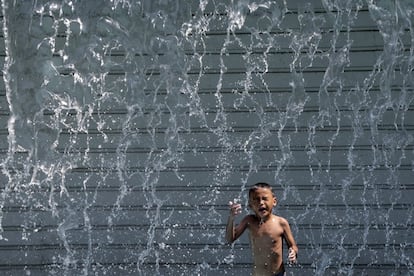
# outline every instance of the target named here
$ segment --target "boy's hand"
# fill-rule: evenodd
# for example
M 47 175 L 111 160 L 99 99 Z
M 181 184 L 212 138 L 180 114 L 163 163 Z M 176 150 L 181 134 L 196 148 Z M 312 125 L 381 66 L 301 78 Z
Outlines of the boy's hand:
M 289 248 L 288 260 L 289 264 L 295 264 L 297 261 L 297 254 L 295 250 L 291 248 Z
M 237 203 L 237 201 L 235 198 L 232 203 L 232 201 L 229 201 L 230 213 L 231 216 L 235 216 L 241 213 L 242 210 L 241 205 L 242 204 Z

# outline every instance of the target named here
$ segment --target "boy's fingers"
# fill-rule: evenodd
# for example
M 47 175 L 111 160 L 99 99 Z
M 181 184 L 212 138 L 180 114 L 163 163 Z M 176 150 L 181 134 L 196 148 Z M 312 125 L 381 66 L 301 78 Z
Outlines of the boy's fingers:
M 230 210 L 233 215 L 236 215 L 241 213 L 241 204 L 236 204 L 238 203 L 232 202 L 230 200 L 229 204 Z
M 229 201 L 230 212 L 234 215 L 240 214 L 241 212 L 241 204 L 236 202 L 237 201 Z

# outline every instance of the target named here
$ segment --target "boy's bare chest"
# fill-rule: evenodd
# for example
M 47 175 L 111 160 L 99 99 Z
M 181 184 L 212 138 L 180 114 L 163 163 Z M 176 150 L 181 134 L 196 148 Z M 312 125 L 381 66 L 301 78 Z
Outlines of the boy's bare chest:
M 255 240 L 269 240 L 269 239 L 275 242 L 279 241 L 283 234 L 283 230 L 279 223 L 273 222 L 266 222 L 268 223 L 260 224 L 256 225 L 250 229 L 252 238 Z

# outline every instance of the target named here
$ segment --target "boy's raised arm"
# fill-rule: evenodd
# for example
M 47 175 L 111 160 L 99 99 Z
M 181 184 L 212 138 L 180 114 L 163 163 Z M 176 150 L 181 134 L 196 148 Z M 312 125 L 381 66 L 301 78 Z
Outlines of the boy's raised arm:
M 229 202 L 230 212 L 227 223 L 226 230 L 226 240 L 230 243 L 234 242 L 244 231 L 246 229 L 247 223 L 247 217 L 245 217 L 235 228 L 234 225 L 234 220 L 235 216 L 241 213 L 241 205 L 237 203 Z

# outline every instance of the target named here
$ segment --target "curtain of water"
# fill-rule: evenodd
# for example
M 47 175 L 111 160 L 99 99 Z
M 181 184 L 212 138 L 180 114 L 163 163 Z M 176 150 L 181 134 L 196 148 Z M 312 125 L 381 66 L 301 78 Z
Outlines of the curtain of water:
M 0 218 L 2 245 L 20 244 L 26 273 L 34 273 L 36 265 L 50 274 L 79 274 L 126 273 L 146 275 L 168 274 L 166 268 L 178 274 L 231 273 L 242 260 L 236 256 L 243 248 L 225 246 L 222 236 L 227 213 L 225 203 L 234 196 L 246 202 L 246 188 L 254 180 L 268 180 L 278 188 L 280 202 L 287 202 L 284 210 L 300 246 L 306 256 L 293 272 L 300 276 L 304 269 L 317 276 L 332 271 L 351 276 L 359 266 L 387 268 L 393 274 L 413 268 L 412 235 L 400 236 L 398 229 L 412 229 L 412 204 L 403 191 L 411 191 L 407 177 L 413 170 L 413 122 L 409 115 L 413 108 L 414 6 L 411 1 L 324 0 L 320 1 L 134 1 L 130 0 L 92 1 L 14 1 L 2 0 L 3 30 L 5 44 L 4 79 L 7 108 L 7 145 L 3 143 Z M 369 23 L 361 22 L 360 13 L 368 13 L 373 26 L 368 31 L 379 34 L 379 38 L 357 36 Z M 384 245 L 378 249 L 369 245 L 379 238 Z M 26 257 L 32 250 L 38 251 L 41 259 Z M 395 219 L 395 213 L 403 213 L 405 218 Z M 365 39 L 377 45 L 364 45 Z

